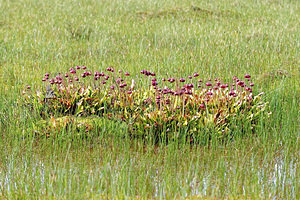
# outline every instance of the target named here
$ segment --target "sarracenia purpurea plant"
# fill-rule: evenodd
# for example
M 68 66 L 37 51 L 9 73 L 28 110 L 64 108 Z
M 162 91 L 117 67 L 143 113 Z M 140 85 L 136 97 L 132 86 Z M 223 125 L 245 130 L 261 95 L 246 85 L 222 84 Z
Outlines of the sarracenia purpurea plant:
M 199 74 L 195 73 L 185 78 L 177 78 L 171 77 L 158 80 L 156 74 L 147 70 L 142 70 L 141 74 L 150 80 L 148 86 L 137 86 L 135 80 L 130 78 L 129 72 L 115 71 L 114 67 L 108 67 L 105 72 L 89 72 L 85 66 L 71 67 L 68 72 L 51 75 L 47 73 L 43 76 L 44 88 L 40 91 L 34 91 L 29 85 L 23 92 L 26 106 L 30 108 L 32 112 L 37 113 L 45 120 L 49 122 L 47 126 L 39 129 L 42 134 L 50 134 L 53 129 L 63 128 L 68 124 L 86 120 L 90 116 L 98 117 L 125 122 L 131 135 L 139 135 L 145 137 L 164 137 L 168 139 L 175 139 L 179 137 L 197 138 L 204 130 L 221 138 L 228 135 L 239 123 L 244 128 L 254 129 L 260 116 L 264 115 L 267 117 L 270 113 L 266 112 L 268 102 L 263 102 L 261 98 L 263 93 L 253 95 L 252 89 L 254 85 L 251 81 L 251 76 L 246 74 L 242 80 L 234 76 L 231 83 L 225 83 L 220 79 L 207 79 L 207 83 L 199 79 Z M 91 130 L 90 123 L 76 123 L 83 125 L 87 131 Z M 184 136 L 179 132 L 186 132 Z

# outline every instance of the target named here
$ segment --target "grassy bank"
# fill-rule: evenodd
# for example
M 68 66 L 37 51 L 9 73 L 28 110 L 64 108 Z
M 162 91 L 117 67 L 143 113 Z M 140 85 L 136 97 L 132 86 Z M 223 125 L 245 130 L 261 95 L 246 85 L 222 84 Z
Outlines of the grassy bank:
M 22 1 L 1 1 L 0 6 L 0 125 L 1 132 L 0 145 L 0 198 L 47 198 L 51 199 L 118 198 L 185 198 L 274 199 L 297 199 L 299 157 L 299 52 L 300 46 L 299 5 L 298 1 L 152 1 L 43 1 L 26 0 Z M 185 77 L 197 71 L 201 77 L 230 79 L 235 75 L 243 77 L 245 73 L 251 74 L 254 83 L 253 92 L 257 94 L 265 91 L 264 100 L 269 102 L 272 113 L 269 119 L 261 119 L 256 133 L 236 131 L 234 139 L 226 142 L 212 141 L 204 145 L 189 145 L 172 143 L 167 145 L 156 145 L 135 139 L 116 137 L 120 134 L 125 135 L 127 130 L 124 124 L 104 120 L 96 131 L 88 137 L 83 139 L 67 131 L 63 131 L 48 139 L 35 137 L 33 133 L 33 125 L 40 119 L 18 104 L 23 89 L 29 84 L 33 90 L 41 90 L 43 73 L 65 71 L 75 65 L 85 65 L 94 70 L 105 70 L 107 66 L 111 65 L 138 76 L 139 84 L 146 85 L 146 81 L 138 75 L 141 69 L 150 69 L 163 76 Z

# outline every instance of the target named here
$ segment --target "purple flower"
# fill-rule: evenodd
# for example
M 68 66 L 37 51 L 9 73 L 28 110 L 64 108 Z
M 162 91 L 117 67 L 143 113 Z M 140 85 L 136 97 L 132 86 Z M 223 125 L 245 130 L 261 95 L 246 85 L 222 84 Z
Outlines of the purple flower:
M 130 74 L 131 73 L 125 72 L 125 76 L 129 76 Z
M 181 82 L 185 82 L 185 79 L 184 78 L 180 78 L 179 82 L 180 81 Z
M 72 68 L 69 69 L 70 73 L 75 74 L 76 72 L 76 70 Z
M 206 86 L 211 86 L 212 85 L 209 81 L 208 83 L 207 81 Z
M 122 88 L 126 87 L 128 85 L 125 83 L 121 84 L 120 83 L 119 87 Z
M 150 71 L 146 71 L 145 74 L 146 76 L 150 76 L 151 74 L 151 72 Z
M 239 81 L 239 82 L 236 84 L 241 86 L 245 84 L 244 83 L 243 81 Z
M 229 94 L 229 96 L 232 96 L 236 94 L 232 91 L 230 91 Z
M 50 79 L 49 82 L 50 84 L 54 84 L 55 83 L 54 79 Z
M 155 81 L 153 81 L 152 84 L 152 86 L 157 86 L 159 84 Z
M 170 78 L 167 80 L 171 83 L 175 82 L 175 79 L 174 78 Z
M 169 105 L 171 103 L 170 100 L 171 99 L 165 99 L 166 104 Z
M 199 73 L 194 73 L 194 77 L 198 77 L 199 75 Z
M 192 83 L 187 85 L 189 89 L 192 88 L 194 88 L 194 85 Z

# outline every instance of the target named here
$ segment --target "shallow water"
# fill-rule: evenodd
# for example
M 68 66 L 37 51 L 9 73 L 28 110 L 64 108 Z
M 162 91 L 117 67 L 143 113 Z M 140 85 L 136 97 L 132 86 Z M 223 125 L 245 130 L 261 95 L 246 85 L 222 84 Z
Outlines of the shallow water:
M 155 198 L 168 198 L 172 196 L 190 197 L 195 196 L 208 197 L 212 196 L 219 197 L 242 196 L 276 199 L 287 197 L 294 199 L 297 197 L 297 173 L 298 161 L 297 157 L 287 158 L 284 151 L 277 152 L 274 158 L 253 150 L 241 158 L 236 152 L 244 151 L 231 148 L 225 152 L 224 148 L 219 149 L 199 148 L 174 149 L 167 147 L 146 150 L 139 147 L 132 148 L 125 145 L 117 144 L 109 147 L 105 145 L 96 147 L 92 149 L 82 149 L 82 151 L 66 148 L 60 151 L 56 150 L 46 150 L 38 147 L 28 152 L 18 152 L 4 158 L 5 162 L 1 163 L 0 186 L 2 195 L 7 195 L 20 190 L 29 195 L 33 193 L 43 195 L 54 194 L 58 197 L 62 195 L 70 196 L 81 193 L 88 193 L 116 195 L 120 189 L 123 189 L 122 193 L 127 196 L 137 196 L 144 195 Z

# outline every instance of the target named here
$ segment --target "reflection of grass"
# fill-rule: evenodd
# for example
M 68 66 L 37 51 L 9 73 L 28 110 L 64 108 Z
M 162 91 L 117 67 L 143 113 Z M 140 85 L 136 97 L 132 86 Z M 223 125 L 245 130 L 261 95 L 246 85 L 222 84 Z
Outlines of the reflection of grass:
M 47 198 L 67 199 L 130 198 L 199 198 L 265 199 L 276 197 L 280 199 L 298 199 L 296 173 L 299 150 L 299 86 L 298 82 L 299 26 L 298 1 L 293 1 L 281 3 L 277 1 L 205 1 L 201 2 L 181 1 L 136 1 L 43 1 L 23 0 L 19 1 L 2 1 L 0 7 L 0 172 L 0 198 L 14 199 Z M 153 145 L 152 141 L 142 141 L 125 137 L 117 137 L 113 135 L 126 135 L 127 127 L 119 123 L 107 121 L 100 122 L 95 131 L 84 139 L 69 130 L 62 130 L 54 137 L 37 137 L 32 133 L 39 117 L 23 109 L 18 103 L 20 92 L 28 84 L 35 90 L 40 90 L 42 85 L 40 78 L 47 71 L 61 71 L 76 64 L 84 64 L 93 67 L 93 71 L 106 68 L 110 64 L 129 72 L 134 76 L 142 69 L 149 68 L 158 73 L 176 77 L 184 77 L 198 71 L 201 77 L 221 77 L 229 80 L 234 74 L 240 77 L 247 73 L 253 75 L 253 80 L 256 84 L 253 89 L 257 93 L 265 91 L 264 101 L 269 103 L 273 115 L 267 120 L 258 120 L 259 127 L 255 134 L 240 134 L 241 129 L 236 128 L 234 140 L 223 143 L 213 139 L 205 145 L 192 146 L 182 143 L 170 143 L 166 145 Z M 137 84 L 144 87 L 148 80 L 140 80 Z M 160 17 L 152 17 L 151 14 L 160 14 Z

